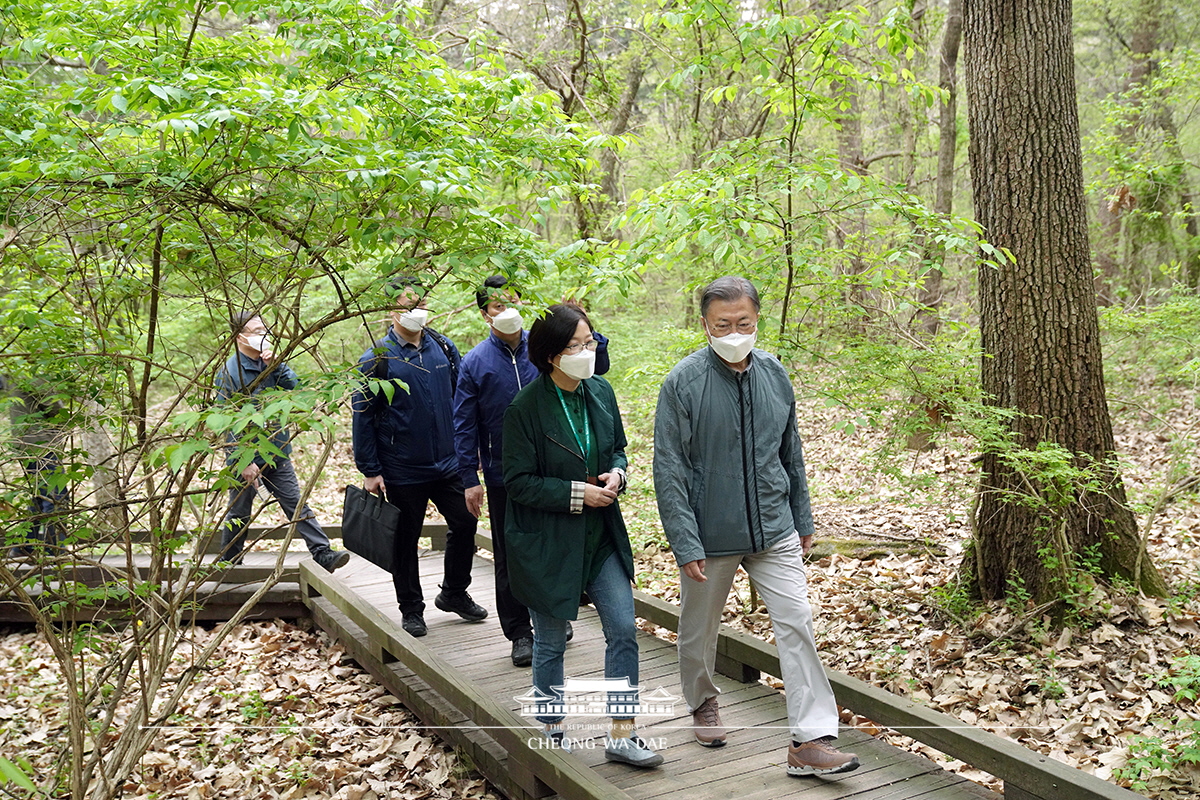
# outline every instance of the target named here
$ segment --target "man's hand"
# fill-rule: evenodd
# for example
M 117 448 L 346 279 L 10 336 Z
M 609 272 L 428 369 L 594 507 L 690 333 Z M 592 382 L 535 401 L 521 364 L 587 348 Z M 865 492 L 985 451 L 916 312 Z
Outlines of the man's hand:
M 617 499 L 617 492 L 606 487 L 595 486 L 591 484 L 585 484 L 584 495 L 584 505 L 590 507 L 596 508 L 609 506 Z
M 252 463 L 242 471 L 241 476 L 244 482 L 249 486 L 257 486 L 261 472 L 261 468 L 258 464 Z
M 684 564 L 680 567 L 682 574 L 694 581 L 699 582 L 704 582 L 708 579 L 704 574 L 706 559 L 699 559 Z
M 273 361 L 274 357 L 273 351 L 268 349 L 260 352 L 259 356 L 262 361 L 269 363 Z
M 813 535 L 801 536 L 800 541 L 802 549 L 802 554 L 805 556 L 809 555 L 814 546 Z
M 385 493 L 385 485 L 382 476 L 374 476 L 364 478 L 364 489 L 369 493 L 374 493 L 383 496 Z
M 605 488 L 615 493 L 620 491 L 622 481 L 620 472 L 615 470 L 602 474 L 598 476 L 598 480 L 604 483 Z
M 468 511 L 477 519 L 481 516 L 482 508 L 485 492 L 483 485 L 478 485 L 465 489 L 465 500 Z

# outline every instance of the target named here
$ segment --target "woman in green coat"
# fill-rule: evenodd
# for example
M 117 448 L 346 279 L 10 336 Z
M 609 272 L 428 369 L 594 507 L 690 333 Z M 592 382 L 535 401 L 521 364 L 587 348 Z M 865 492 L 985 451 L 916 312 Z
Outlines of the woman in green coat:
M 534 629 L 533 678 L 536 693 L 551 699 L 546 714 L 537 717 L 556 746 L 570 749 L 560 723 L 567 622 L 577 617 L 579 597 L 586 590 L 600 617 L 606 641 L 605 670 L 613 728 L 605 747 L 606 759 L 647 767 L 657 766 L 664 759 L 633 733 L 633 711 L 638 701 L 638 650 L 632 593 L 633 563 L 628 536 L 616 498 L 625 487 L 626 441 L 613 390 L 603 378 L 593 377 L 596 344 L 587 315 L 576 306 L 555 305 L 531 326 L 527 344 L 529 359 L 542 375 L 519 392 L 505 413 L 503 431 L 503 474 L 509 500 L 505 534 L 510 583 L 515 596 L 529 608 Z

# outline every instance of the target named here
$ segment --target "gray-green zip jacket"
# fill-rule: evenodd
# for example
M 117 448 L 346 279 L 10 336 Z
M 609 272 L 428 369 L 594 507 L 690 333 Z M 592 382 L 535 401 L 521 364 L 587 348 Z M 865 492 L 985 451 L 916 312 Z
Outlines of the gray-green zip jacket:
M 813 525 L 801 444 L 796 424 L 795 397 L 787 372 L 775 357 L 760 349 L 752 349 L 749 369 L 740 373 L 731 369 L 707 346 L 682 359 L 669 373 L 659 393 L 655 424 L 654 484 L 662 524 L 679 566 L 702 558 L 760 552 L 789 535 L 811 536 Z

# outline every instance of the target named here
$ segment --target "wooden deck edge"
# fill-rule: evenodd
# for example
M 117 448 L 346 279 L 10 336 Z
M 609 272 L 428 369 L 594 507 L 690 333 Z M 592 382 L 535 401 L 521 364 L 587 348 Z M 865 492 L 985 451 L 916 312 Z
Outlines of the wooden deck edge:
M 192 593 L 198 598 L 192 608 L 184 612 L 184 624 L 192 624 L 201 621 L 226 621 L 258 588 L 252 583 L 225 583 L 207 582 L 193 588 Z M 249 621 L 278 618 L 291 619 L 307 616 L 309 612 L 303 601 L 300 584 L 294 581 L 279 581 L 270 588 L 244 618 Z M 129 618 L 129 603 L 110 601 L 100 605 L 74 606 L 53 617 L 56 620 L 77 623 L 93 623 L 103 621 L 117 621 Z M 0 599 L 0 622 L 25 624 L 34 623 L 34 617 L 23 603 L 11 599 Z M 40 592 L 31 592 L 34 602 L 40 600 Z
M 981 729 L 845 674 L 825 668 L 839 704 L 882 725 L 897 731 L 1003 780 L 1008 794 L 1031 800 L 1136 800 L 1140 795 L 1035 752 L 1017 743 Z M 781 671 L 776 647 L 722 623 L 718 644 L 718 654 L 770 675 L 780 676 Z M 678 632 L 679 606 L 635 589 L 634 599 L 636 615 L 674 632 Z
M 431 649 L 404 632 L 397 621 L 390 619 L 360 598 L 335 576 L 313 568 L 312 562 L 301 562 L 300 572 L 303 600 L 312 609 L 316 595 L 324 598 L 368 635 L 373 649 L 371 655 L 382 666 L 397 660 L 473 722 L 486 728 L 489 735 L 507 752 L 510 762 L 528 770 L 565 800 L 630 800 L 629 795 L 571 757 L 558 751 L 531 748 L 526 744 L 530 737 L 538 735 L 534 721 L 520 717 L 477 688 Z
M 427 726 L 452 744 L 490 782 L 511 800 L 536 800 L 551 793 L 550 789 L 517 764 L 510 764 L 506 752 L 493 739 L 482 732 L 459 726 L 463 715 L 445 701 L 414 673 L 398 664 L 384 664 L 376 655 L 369 635 L 336 607 L 328 598 L 319 595 L 308 598 L 313 620 L 337 639 L 351 656 L 395 696 Z

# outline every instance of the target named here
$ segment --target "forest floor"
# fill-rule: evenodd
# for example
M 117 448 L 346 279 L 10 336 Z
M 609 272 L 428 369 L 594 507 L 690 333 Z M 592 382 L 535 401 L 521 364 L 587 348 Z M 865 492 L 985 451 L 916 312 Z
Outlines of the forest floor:
M 1060 631 L 1018 599 L 982 608 L 968 605 L 954 578 L 970 533 L 967 521 L 974 476 L 969 453 L 951 443 L 930 453 L 910 454 L 900 470 L 907 480 L 880 469 L 873 456 L 884 433 L 862 430 L 851 436 L 836 430 L 840 412 L 815 401 L 802 403 L 800 414 L 820 543 L 808 570 L 818 640 L 826 665 L 915 700 L 1078 768 L 1160 798 L 1200 797 L 1200 577 L 1196 556 L 1200 527 L 1200 503 L 1193 494 L 1174 501 L 1148 525 L 1149 552 L 1174 589 L 1170 600 L 1137 599 L 1100 585 L 1082 587 L 1081 611 Z M 413 725 L 413 717 L 320 632 L 279 622 L 242 625 L 223 646 L 215 670 L 195 685 L 175 719 L 179 727 L 163 730 L 126 793 L 161 798 L 264 798 L 333 797 L 346 800 L 495 797 L 495 793 L 453 751 Z M 0 636 L 0 753 L 20 753 L 46 774 L 52 745 L 64 725 L 55 660 L 35 633 Z M 1196 404 L 1187 397 L 1167 417 L 1131 407 L 1116 416 L 1118 447 L 1127 461 L 1126 483 L 1134 501 L 1151 507 L 1176 459 L 1167 443 L 1193 439 L 1200 426 Z M 671 600 L 677 599 L 677 569 L 663 548 L 649 480 L 651 449 L 647 420 L 652 407 L 624 408 L 630 433 L 631 488 L 623 506 L 638 556 L 640 588 Z M 358 482 L 347 440 L 339 443 L 311 504 L 324 520 L 340 518 L 342 485 Z M 846 715 L 843 720 L 994 788 L 992 777 L 866 720 Z M 727 606 L 725 621 L 770 641 L 766 609 L 751 607 L 749 587 L 740 581 Z M 298 445 L 296 456 L 301 465 L 316 454 L 316 443 Z M 198 646 L 213 632 L 196 629 Z

